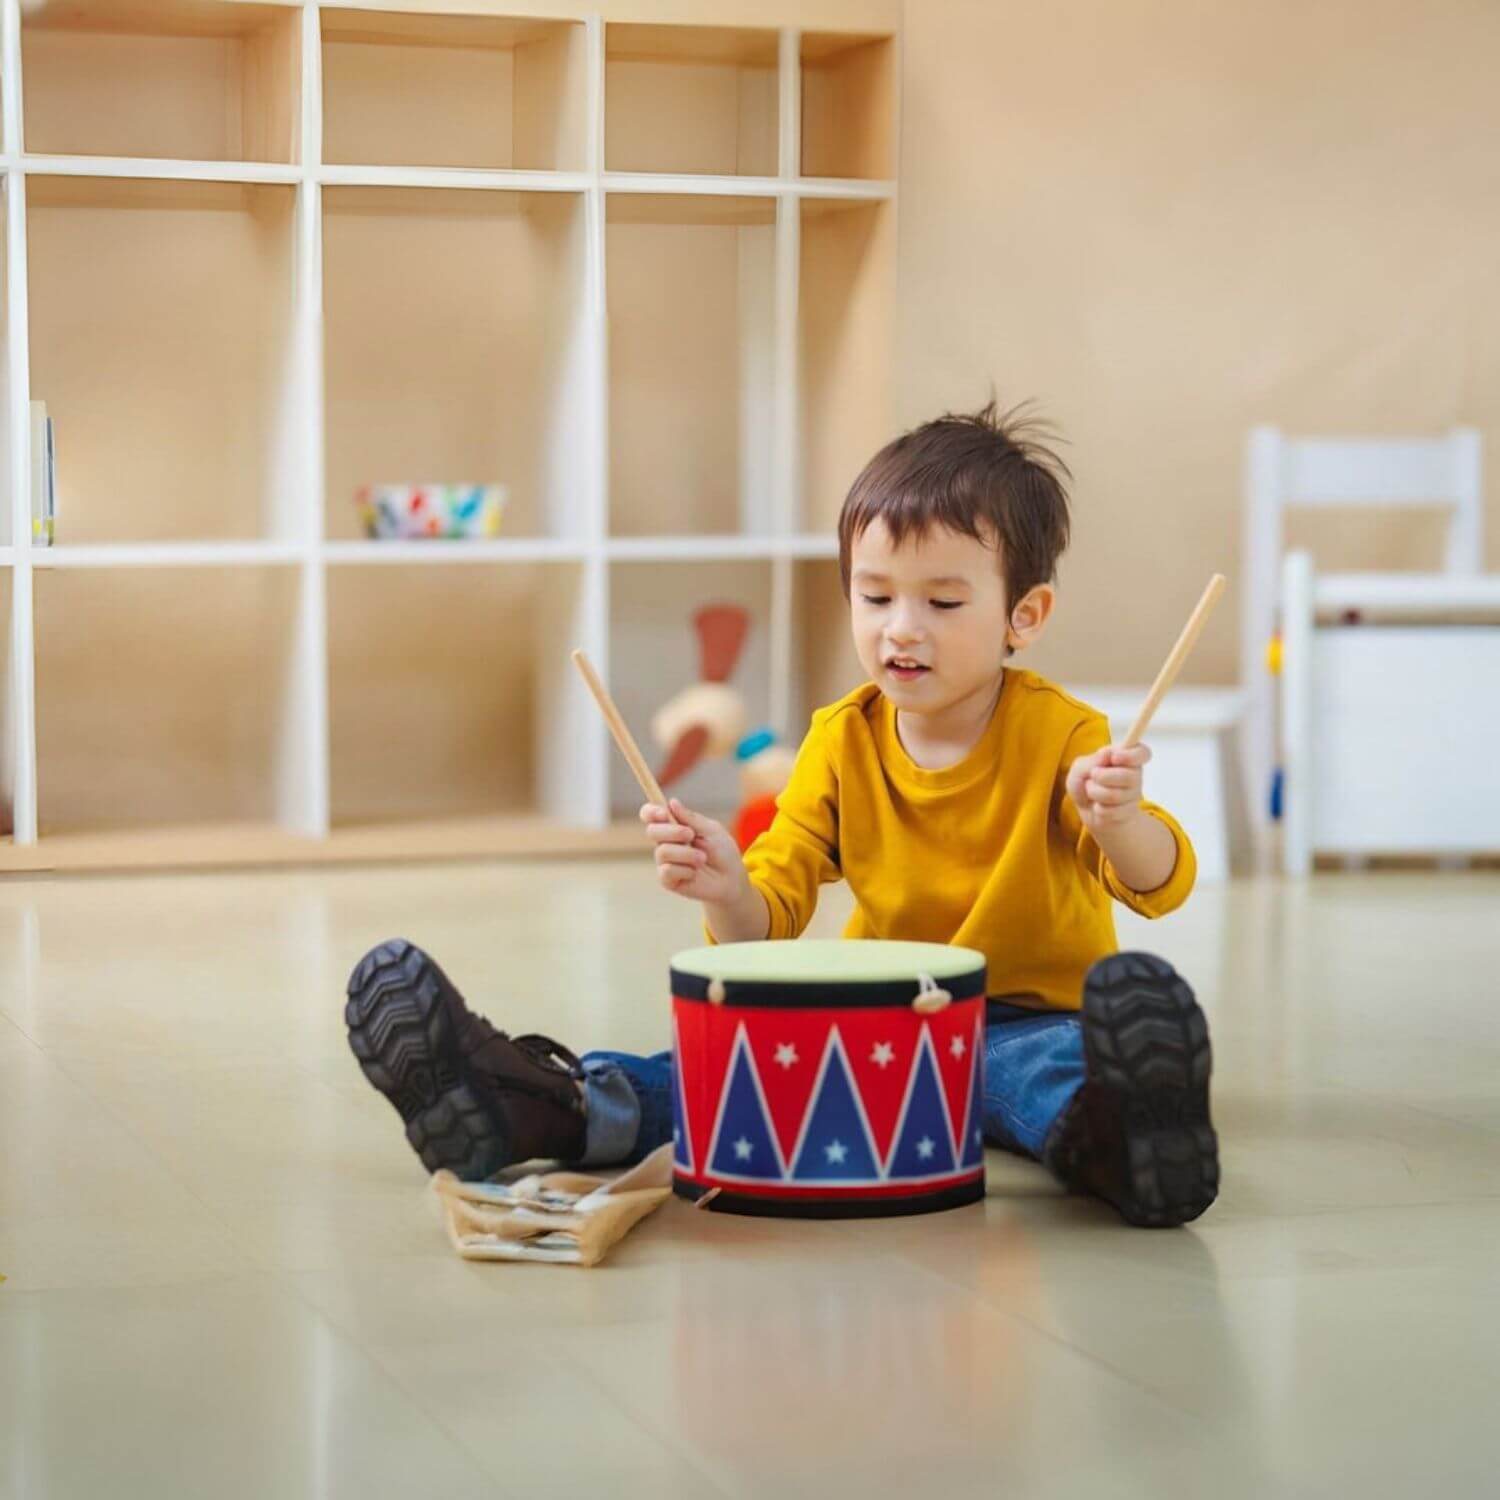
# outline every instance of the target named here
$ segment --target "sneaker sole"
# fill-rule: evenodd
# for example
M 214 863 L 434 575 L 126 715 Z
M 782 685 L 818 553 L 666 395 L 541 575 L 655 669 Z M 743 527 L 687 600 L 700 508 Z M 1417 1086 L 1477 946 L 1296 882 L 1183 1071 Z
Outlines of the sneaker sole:
M 367 1079 L 386 1096 L 403 1120 L 407 1140 L 430 1173 L 446 1168 L 465 1180 L 482 1180 L 509 1163 L 507 1126 L 483 1105 L 460 1052 L 443 995 L 452 988 L 436 964 L 411 943 L 397 940 L 374 947 L 356 966 L 349 980 L 345 1017 L 350 1047 Z
M 1214 1202 L 1219 1186 L 1218 1142 L 1209 1115 L 1209 1084 L 1212 1060 L 1206 1020 L 1189 987 L 1166 961 L 1147 954 L 1121 953 L 1093 966 L 1085 984 L 1081 1022 L 1088 1076 L 1117 1097 L 1123 1126 L 1131 1201 L 1115 1205 L 1130 1223 L 1146 1227 L 1173 1227 L 1197 1218 Z

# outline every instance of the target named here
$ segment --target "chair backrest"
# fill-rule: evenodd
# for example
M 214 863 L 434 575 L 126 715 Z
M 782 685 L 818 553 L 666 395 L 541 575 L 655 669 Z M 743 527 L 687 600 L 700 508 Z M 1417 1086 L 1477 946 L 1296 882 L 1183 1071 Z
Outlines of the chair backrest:
M 1481 572 L 1483 555 L 1481 445 L 1478 431 L 1460 427 L 1439 438 L 1290 438 L 1274 427 L 1260 425 L 1251 431 L 1246 449 L 1242 591 L 1241 675 L 1248 702 L 1243 738 L 1247 801 L 1257 825 L 1264 826 L 1275 754 L 1274 689 L 1265 666 L 1266 646 L 1276 628 L 1283 546 L 1283 514 L 1288 507 L 1387 505 L 1442 508 L 1448 512 L 1444 572 L 1462 576 Z

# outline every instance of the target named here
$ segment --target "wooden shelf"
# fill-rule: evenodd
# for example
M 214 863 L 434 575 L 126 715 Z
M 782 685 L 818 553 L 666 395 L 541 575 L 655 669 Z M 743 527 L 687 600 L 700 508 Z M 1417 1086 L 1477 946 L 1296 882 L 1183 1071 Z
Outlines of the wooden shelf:
M 674 694 L 700 680 L 699 642 L 691 621 L 695 610 L 707 604 L 731 603 L 748 609 L 753 624 L 731 684 L 742 696 L 752 721 L 746 732 L 770 721 L 772 694 L 772 565 L 767 561 L 620 562 L 610 568 L 610 659 L 623 667 L 612 673 L 612 694 L 653 769 L 660 769 L 667 753 L 650 735 L 652 717 Z M 736 762 L 721 759 L 699 765 L 670 790 L 704 811 L 717 814 L 733 812 L 740 800 Z M 640 790 L 622 757 L 613 756 L 610 767 L 610 807 L 613 818 L 636 814 L 642 800 Z M 622 670 L 630 662 L 651 662 L 649 674 Z
M 30 152 L 60 155 L 110 155 L 231 161 L 293 162 L 297 149 L 297 100 L 300 83 L 300 6 L 189 0 L 53 0 L 46 5 L 22 8 L 21 43 L 25 139 Z
M 623 819 L 602 828 L 589 828 L 532 816 L 433 820 L 420 823 L 373 824 L 339 828 L 323 838 L 300 836 L 269 823 L 233 822 L 109 832 L 77 832 L 53 835 L 37 845 L 22 846 L 0 839 L 0 873 L 9 874 L 231 868 L 508 858 L 643 857 L 640 822 Z
M 288 407 L 283 383 L 292 333 L 294 189 L 278 185 L 28 175 L 25 182 L 29 287 L 30 393 L 46 403 L 56 429 L 59 536 L 70 543 L 163 542 L 269 538 L 281 531 L 284 500 L 295 477 L 286 466 Z
M 893 205 L 849 199 L 801 199 L 800 260 L 797 339 L 800 467 L 796 524 L 806 532 L 833 532 L 848 488 L 865 463 L 894 435 L 894 349 L 895 223 Z
M 277 820 L 278 736 L 283 687 L 293 649 L 297 578 L 285 569 L 218 569 L 207 574 L 131 569 L 116 571 L 50 571 L 35 578 L 36 708 L 40 830 L 44 841 L 58 834 L 149 829 L 157 825 Z
M 608 558 L 619 561 L 769 560 L 773 558 L 837 556 L 837 538 L 829 535 L 771 535 L 749 536 L 733 535 L 715 536 L 690 534 L 674 536 L 660 535 L 610 539 L 606 547 Z
M 30 532 L 30 504 L 22 505 L 16 492 L 23 483 L 28 497 L 33 483 L 29 450 L 31 416 L 29 407 L 23 412 L 15 389 L 11 363 L 12 354 L 21 355 L 23 350 L 12 347 L 24 337 L 13 326 L 13 320 L 25 310 L 25 298 L 10 296 L 11 275 L 9 234 L 0 237 L 0 275 L 4 275 L 8 293 L 0 304 L 0 411 L 0 481 L 4 498 L 0 500 L 0 546 L 7 554 L 19 539 L 16 532 Z M 24 203 L 24 185 L 21 177 L 8 173 L 0 182 L 0 204 L 9 219 L 11 195 L 19 195 Z M 28 451 L 23 463 L 17 440 L 23 421 L 27 432 Z
M 757 196 L 745 192 L 736 179 L 726 179 L 719 185 L 738 189 L 733 192 L 682 192 L 640 193 L 633 191 L 610 191 L 607 203 L 607 219 L 611 226 L 629 227 L 646 226 L 699 229 L 756 227 L 768 228 L 775 224 L 777 206 L 772 192 Z
M 295 564 L 307 558 L 306 548 L 290 543 L 247 542 L 191 543 L 72 545 L 33 547 L 28 557 L 33 568 L 50 570 L 123 568 L 130 569 L 257 567 Z
M 471 192 L 538 192 L 579 193 L 593 185 L 593 179 L 587 173 L 520 170 L 493 170 L 423 166 L 409 167 L 378 165 L 323 165 L 316 170 L 316 177 L 321 184 L 332 187 L 348 187 L 461 190 Z
M 580 368 L 588 334 L 586 219 L 582 194 L 467 192 L 432 189 L 330 187 L 323 194 L 327 537 L 354 540 L 362 535 L 355 495 L 370 483 L 504 483 L 509 491 L 502 529 L 506 537 L 583 537 L 591 528 L 589 482 L 580 462 L 595 441 L 588 427 L 590 407 Z
M 776 202 L 768 198 L 610 195 L 607 208 L 610 404 L 610 532 L 617 537 L 680 533 L 759 534 L 772 530 L 771 475 Z
M 28 153 L 21 158 L 21 170 L 27 175 L 38 177 L 119 178 L 168 182 L 220 182 L 266 183 L 293 186 L 303 178 L 302 169 L 293 165 L 232 160 L 205 160 L 119 156 L 53 156 Z
M 792 577 L 791 633 L 796 645 L 791 677 L 791 717 L 805 726 L 815 708 L 837 701 L 867 679 L 853 647 L 848 607 L 843 596 L 836 551 L 832 558 L 798 560 L 794 565 Z
M 328 641 L 331 823 L 336 828 L 381 822 L 524 815 L 539 808 L 563 822 L 570 810 L 562 722 L 575 712 L 583 723 L 584 691 L 566 661 L 585 584 L 579 565 L 543 563 L 436 569 L 419 565 L 331 569 L 328 579 Z
M 323 159 L 331 163 L 381 163 L 390 165 L 582 170 L 586 163 L 587 72 L 583 23 L 477 15 L 434 15 L 324 7 L 322 11 Z
M 778 176 L 778 32 L 773 29 L 746 29 L 609 22 L 605 27 L 606 167 L 611 172 L 683 173 L 772 177 Z
M 16 752 L 16 685 L 13 672 L 8 670 L 3 677 L 4 691 L 0 693 L 0 854 L 13 847 L 19 768 Z M 15 627 L 15 586 L 11 566 L 0 567 L 0 648 L 7 663 L 11 663 Z
M 582 544 L 564 539 L 426 539 L 411 541 L 391 540 L 327 542 L 320 548 L 320 555 L 329 563 L 373 566 L 406 565 L 470 565 L 482 562 L 517 563 L 552 561 L 581 561 L 586 554 Z
M 643 743 L 654 711 L 698 672 L 692 608 L 725 598 L 751 609 L 752 636 L 736 681 L 755 720 L 796 741 L 810 709 L 854 685 L 832 523 L 853 472 L 890 436 L 895 225 L 895 57 L 890 0 L 840 0 L 849 33 L 801 33 L 795 6 L 752 26 L 662 25 L 644 15 L 513 17 L 481 0 L 450 13 L 248 0 L 51 0 L 22 16 L 20 48 L 0 49 L 2 95 L 26 111 L 7 120 L 3 422 L 11 505 L 0 525 L 0 620 L 12 669 L 0 707 L 0 803 L 14 814 L 0 872 L 641 851 L 636 790 L 566 654 L 580 645 L 596 660 Z M 510 495 L 498 538 L 393 544 L 364 537 L 355 491 L 379 483 L 505 483 Z M 46 401 L 58 434 L 58 546 L 31 545 L 25 445 L 31 399 Z M 697 770 L 681 790 L 712 812 L 739 803 L 736 767 L 726 761 Z
M 800 175 L 807 177 L 891 179 L 895 176 L 896 134 L 896 42 L 889 36 L 806 32 L 801 35 L 801 140 Z

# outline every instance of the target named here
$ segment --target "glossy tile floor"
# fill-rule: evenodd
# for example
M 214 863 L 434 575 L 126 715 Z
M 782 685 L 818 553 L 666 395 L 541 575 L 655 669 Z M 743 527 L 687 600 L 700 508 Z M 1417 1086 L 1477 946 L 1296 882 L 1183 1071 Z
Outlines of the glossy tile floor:
M 362 1080 L 343 1042 L 340 991 L 350 965 L 371 942 L 399 932 L 427 945 L 494 1020 L 579 1046 L 655 1047 L 664 1035 L 667 959 L 698 940 L 692 909 L 657 892 L 644 861 L 60 881 L 0 884 L 0 1272 L 0 1494 L 7 1496 L 785 1496 L 1442 1496 L 1495 1495 L 1500 1479 L 1500 875 L 1328 875 L 1301 889 L 1250 883 L 1204 893 L 1154 929 L 1125 917 L 1121 941 L 1163 951 L 1194 981 L 1212 1022 L 1225 1183 L 1219 1204 L 1187 1231 L 1136 1232 L 1101 1205 L 1062 1195 L 1038 1167 L 994 1152 L 984 1206 L 908 1221 L 796 1224 L 698 1214 L 670 1202 L 598 1269 L 469 1265 L 454 1257 L 394 1113 Z M 814 931 L 835 935 L 845 903 L 832 891 Z

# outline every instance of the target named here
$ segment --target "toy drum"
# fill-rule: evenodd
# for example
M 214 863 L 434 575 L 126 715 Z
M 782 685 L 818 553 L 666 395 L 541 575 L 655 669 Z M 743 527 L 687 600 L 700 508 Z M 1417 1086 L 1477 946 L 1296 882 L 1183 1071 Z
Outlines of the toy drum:
M 680 952 L 672 961 L 674 1184 L 677 1194 L 695 1200 L 712 1191 L 712 1209 L 750 1214 L 801 1217 L 856 1217 L 936 1211 L 979 1200 L 985 1189 L 980 1113 L 986 971 L 984 956 L 972 950 L 935 944 L 850 940 L 735 943 Z

